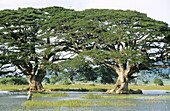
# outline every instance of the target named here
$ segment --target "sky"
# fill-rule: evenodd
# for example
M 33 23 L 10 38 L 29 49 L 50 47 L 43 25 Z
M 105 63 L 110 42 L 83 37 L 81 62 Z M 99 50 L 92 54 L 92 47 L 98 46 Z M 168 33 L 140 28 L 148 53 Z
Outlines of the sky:
M 163 21 L 169 24 L 170 26 L 170 0 L 0 0 L 0 10 L 7 9 L 13 9 L 24 8 L 28 7 L 39 8 L 53 6 L 59 6 L 72 9 L 78 10 L 82 10 L 94 8 L 101 9 L 120 9 L 125 10 L 129 9 L 130 10 L 134 10 L 138 11 L 142 13 L 145 13 L 150 17 L 157 20 Z

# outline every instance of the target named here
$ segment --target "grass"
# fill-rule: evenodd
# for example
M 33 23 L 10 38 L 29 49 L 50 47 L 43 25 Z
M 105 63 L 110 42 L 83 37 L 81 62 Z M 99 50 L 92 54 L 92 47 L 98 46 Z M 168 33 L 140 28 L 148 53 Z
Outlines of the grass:
M 101 95 L 96 95 L 89 93 L 86 95 L 81 97 L 81 98 L 86 99 L 102 99 L 104 97 Z
M 159 86 L 153 85 L 129 85 L 129 89 L 137 89 L 150 90 L 170 90 L 170 85 Z
M 111 106 L 124 107 L 136 107 L 136 104 L 129 103 L 125 102 L 119 102 L 105 101 L 101 101 L 97 104 L 100 106 Z
M 89 93 L 86 95 L 81 97 L 81 98 L 86 99 L 132 99 L 137 98 L 148 97 L 150 96 L 138 95 L 118 95 L 110 96 L 100 95 L 96 95 Z
M 144 98 L 150 98 L 151 97 L 155 99 L 170 99 L 170 96 L 167 95 L 163 96 L 154 96 L 140 95 L 118 95 L 110 96 L 100 95 L 96 95 L 89 93 L 86 95 L 81 97 L 81 98 L 86 99 L 129 99 Z
M 149 96 L 139 95 L 117 95 L 115 96 L 103 96 L 103 98 L 108 99 L 133 99 L 138 98 L 147 97 Z
M 164 96 L 163 95 L 155 97 L 155 99 L 170 99 L 170 96 L 166 95 Z
M 66 97 L 70 95 L 63 93 L 62 93 L 33 93 L 33 96 L 36 97 Z
M 95 91 L 104 92 L 108 90 L 106 89 L 110 89 L 114 88 L 114 85 L 109 85 L 97 84 L 93 85 L 85 84 L 86 85 L 82 84 L 78 84 L 74 85 L 43 85 L 45 89 L 50 89 L 52 91 Z M 170 85 L 159 86 L 151 85 L 129 85 L 129 89 L 136 89 L 151 90 L 170 90 Z M 28 85 L 0 85 L 0 90 L 7 91 L 9 91 L 20 90 L 28 88 Z
M 51 89 L 53 91 L 93 91 L 104 92 L 108 90 L 109 89 L 115 88 L 114 87 L 114 85 L 109 85 L 97 84 L 93 85 L 85 84 L 79 84 L 81 85 L 75 84 L 77 85 L 45 85 L 44 88 Z M 151 85 L 129 85 L 129 89 L 136 89 L 151 90 L 170 90 L 170 85 L 159 86 Z
M 28 85 L 0 85 L 0 91 L 9 91 L 20 90 L 24 90 L 28 88 Z
M 28 101 L 24 103 L 24 106 L 29 107 L 90 107 L 95 103 L 91 101 L 87 101 L 75 100 L 66 100 L 51 102 L 47 101 L 43 101 L 31 100 L 32 101 Z
M 149 103 L 161 103 L 161 101 L 153 100 L 145 100 L 142 102 Z
M 28 101 L 24 103 L 24 106 L 27 107 L 85 107 L 100 106 L 110 106 L 125 107 L 136 107 L 136 104 L 129 103 L 125 102 L 120 102 L 104 101 L 96 101 L 98 102 L 91 101 L 75 100 L 66 100 L 51 102 L 47 101 L 43 101 L 31 100 L 32 101 Z

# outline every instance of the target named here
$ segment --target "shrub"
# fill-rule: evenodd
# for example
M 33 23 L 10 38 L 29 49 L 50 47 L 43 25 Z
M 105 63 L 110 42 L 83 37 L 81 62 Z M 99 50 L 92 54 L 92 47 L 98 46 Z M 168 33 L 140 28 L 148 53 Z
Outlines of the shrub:
M 26 78 L 12 77 L 8 78 L 0 78 L 0 84 L 5 85 L 23 85 L 28 84 L 28 82 Z
M 162 80 L 157 78 L 154 79 L 154 84 L 162 86 L 164 85 Z
M 62 85 L 70 85 L 72 83 L 67 79 L 66 78 L 61 82 L 59 83 Z
M 90 86 L 95 86 L 95 84 L 93 83 L 91 84 L 88 85 Z
M 0 84 L 1 84 L 5 85 L 7 82 L 6 78 L 0 78 Z
M 56 79 L 52 77 L 49 79 L 50 83 L 51 84 L 55 84 L 56 83 Z
M 149 80 L 143 80 L 144 85 L 145 84 L 148 84 L 149 82 Z

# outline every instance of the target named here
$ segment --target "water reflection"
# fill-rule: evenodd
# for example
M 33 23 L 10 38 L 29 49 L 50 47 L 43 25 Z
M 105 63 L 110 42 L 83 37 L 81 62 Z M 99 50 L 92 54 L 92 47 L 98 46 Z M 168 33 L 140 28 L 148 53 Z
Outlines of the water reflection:
M 166 93 L 170 91 L 162 90 L 142 90 L 143 92 L 143 94 L 152 95 L 156 94 L 159 95 L 157 94 L 164 95 L 170 95 L 169 93 Z

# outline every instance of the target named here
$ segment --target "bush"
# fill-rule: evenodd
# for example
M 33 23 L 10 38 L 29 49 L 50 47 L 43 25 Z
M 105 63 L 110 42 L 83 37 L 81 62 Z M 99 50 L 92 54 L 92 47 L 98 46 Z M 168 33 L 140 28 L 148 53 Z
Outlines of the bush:
M 0 78 L 0 84 L 1 84 L 5 85 L 7 82 L 6 78 Z
M 51 84 L 55 84 L 56 83 L 56 79 L 52 77 L 49 79 L 50 83 Z
M 143 80 L 144 85 L 145 84 L 148 84 L 149 82 L 149 80 Z
M 71 83 L 72 82 L 68 81 L 69 80 L 65 78 L 62 82 L 59 83 L 62 85 L 70 85 Z
M 27 85 L 28 83 L 27 79 L 25 78 L 13 77 L 9 77 L 11 78 L 0 78 L 0 84 L 5 85 Z
M 164 85 L 162 80 L 157 78 L 154 79 L 154 84 L 162 86 Z
M 90 86 L 95 86 L 95 84 L 93 83 L 91 84 L 88 85 Z

